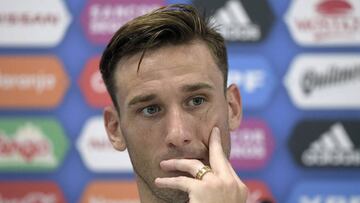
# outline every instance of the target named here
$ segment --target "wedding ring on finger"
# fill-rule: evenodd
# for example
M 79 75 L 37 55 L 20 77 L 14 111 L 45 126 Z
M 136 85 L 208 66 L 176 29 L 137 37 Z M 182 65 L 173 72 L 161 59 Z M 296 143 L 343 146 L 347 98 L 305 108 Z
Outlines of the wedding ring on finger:
M 206 173 L 211 172 L 212 172 L 212 170 L 209 166 L 205 165 L 203 167 L 199 169 L 195 176 L 195 179 L 202 180 L 203 177 Z

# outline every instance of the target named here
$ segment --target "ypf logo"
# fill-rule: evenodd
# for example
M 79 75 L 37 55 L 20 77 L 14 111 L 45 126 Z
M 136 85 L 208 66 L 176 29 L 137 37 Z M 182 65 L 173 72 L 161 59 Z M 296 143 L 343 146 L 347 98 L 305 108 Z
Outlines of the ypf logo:
M 68 147 L 68 142 L 61 127 L 54 119 L 48 118 L 0 118 L 0 171 L 24 171 L 47 170 L 52 170 L 58 167 L 62 160 Z
M 297 163 L 305 167 L 360 167 L 360 137 L 358 136 L 360 132 L 360 121 L 335 121 L 313 120 L 308 121 L 304 121 L 297 124 L 289 141 L 289 147 Z
M 244 183 L 248 188 L 249 191 L 246 203 L 274 203 L 276 202 L 273 196 L 265 183 L 261 181 L 257 180 L 245 180 Z
M 354 46 L 360 44 L 360 1 L 356 0 L 312 0 L 310 1 L 294 0 L 291 5 L 286 15 L 285 20 L 294 39 L 298 44 L 306 46 Z
M 127 22 L 136 17 L 142 15 L 151 11 L 159 7 L 164 5 L 164 0 L 147 0 L 149 1 L 140 0 L 89 0 L 82 14 L 81 20 L 87 36 L 91 42 L 99 44 L 104 44 L 108 42 L 111 38 L 114 33 L 123 25 Z
M 89 203 L 87 202 L 96 203 L 113 202 L 140 203 L 136 182 L 134 181 L 96 181 L 91 183 L 87 186 L 83 195 L 80 202 L 83 203 Z
M 127 151 L 121 152 L 114 149 L 109 140 L 105 130 L 104 123 L 102 116 L 93 117 L 87 120 L 83 128 L 80 136 L 77 142 L 77 147 L 85 164 L 91 171 L 98 172 L 132 172 L 132 167 Z
M 0 46 L 13 47 L 49 47 L 56 46 L 63 38 L 66 30 L 71 21 L 71 16 L 65 6 L 65 1 L 59 0 L 48 0 L 44 1 L 40 0 L 4 0 L 0 2 Z
M 360 182 L 356 181 L 347 181 L 349 182 L 343 181 L 309 181 L 307 182 L 302 182 L 298 184 L 292 192 L 287 202 L 292 203 L 296 202 L 299 203 L 355 203 L 360 202 Z
M 62 203 L 66 202 L 62 192 L 56 183 L 47 181 L 28 181 L 30 182 L 22 181 L 0 181 L 0 202 L 7 203 L 7 202 L 20 203 Z
M 241 94 L 242 98 L 242 103 L 245 109 L 258 109 L 263 107 L 267 104 L 276 85 L 276 79 L 271 68 L 265 59 L 261 57 L 253 56 L 245 56 L 229 55 L 229 62 L 228 85 L 235 83 L 240 89 Z
M 83 72 L 79 81 L 80 87 L 84 95 L 86 100 L 92 107 L 99 108 L 104 107 L 111 104 L 111 100 L 106 88 L 105 84 L 102 78 L 99 68 L 100 57 L 92 57 L 86 64 Z
M 211 20 L 217 25 L 219 25 L 219 31 L 225 39 L 229 41 L 248 42 L 256 42 L 260 41 L 265 38 L 271 27 L 274 17 L 270 8 L 267 1 L 257 0 L 225 0 L 221 1 L 217 0 L 206 1 L 196 0 L 192 3 L 200 10 L 205 10 L 205 13 L 211 16 Z
M 230 161 L 233 167 L 238 170 L 243 170 L 258 169 L 264 167 L 270 158 L 274 147 L 274 141 L 270 130 L 264 122 L 260 120 L 250 119 L 242 122 L 239 128 L 231 133 L 231 141 L 232 145 L 230 157 Z
M 67 76 L 59 60 L 53 56 L 4 56 L 0 58 L 0 108 L 52 108 L 57 106 L 61 101 L 68 87 L 69 83 Z
M 360 106 L 360 55 L 354 54 L 312 54 L 314 55 L 306 54 L 297 57 L 292 64 L 290 70 L 286 75 L 284 81 L 285 85 L 292 100 L 297 107 L 304 109 L 342 109 L 359 108 Z

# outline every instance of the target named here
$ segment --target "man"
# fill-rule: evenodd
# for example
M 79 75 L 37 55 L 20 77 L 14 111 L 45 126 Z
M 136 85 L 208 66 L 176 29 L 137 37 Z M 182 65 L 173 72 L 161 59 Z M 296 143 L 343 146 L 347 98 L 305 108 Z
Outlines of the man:
M 232 168 L 228 160 L 230 152 L 230 131 L 236 129 L 240 123 L 242 112 L 239 91 L 235 84 L 226 88 L 227 78 L 227 57 L 224 39 L 202 19 L 194 8 L 188 5 L 171 5 L 137 18 L 129 22 L 117 31 L 104 51 L 100 64 L 100 68 L 103 78 L 113 102 L 114 106 L 106 107 L 104 111 L 105 126 L 109 138 L 115 149 L 122 151 L 127 148 L 135 173 L 141 202 L 147 203 L 158 202 L 199 202 L 203 203 L 214 202 L 237 203 L 246 201 L 247 190 Z

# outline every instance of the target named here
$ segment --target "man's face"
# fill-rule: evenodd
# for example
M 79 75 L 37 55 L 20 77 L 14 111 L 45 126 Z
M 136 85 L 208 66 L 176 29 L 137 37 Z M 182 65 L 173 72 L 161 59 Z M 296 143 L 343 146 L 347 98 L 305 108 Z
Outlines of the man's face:
M 173 198 L 178 199 L 187 198 L 187 194 L 183 192 L 157 188 L 154 184 L 154 178 L 184 175 L 190 176 L 181 172 L 166 172 L 161 169 L 159 163 L 164 160 L 173 159 L 197 159 L 209 166 L 208 147 L 210 132 L 214 126 L 218 126 L 222 136 L 222 144 L 227 157 L 230 152 L 230 144 L 228 118 L 229 108 L 231 108 L 224 92 L 224 80 L 221 72 L 217 66 L 206 44 L 198 41 L 182 45 L 170 45 L 151 51 L 147 51 L 141 63 L 139 71 L 137 71 L 141 53 L 122 60 L 118 63 L 115 74 L 116 82 L 118 103 L 120 111 L 119 123 L 121 131 L 121 136 L 127 148 L 135 171 L 141 184 L 145 185 L 155 194 L 163 199 Z

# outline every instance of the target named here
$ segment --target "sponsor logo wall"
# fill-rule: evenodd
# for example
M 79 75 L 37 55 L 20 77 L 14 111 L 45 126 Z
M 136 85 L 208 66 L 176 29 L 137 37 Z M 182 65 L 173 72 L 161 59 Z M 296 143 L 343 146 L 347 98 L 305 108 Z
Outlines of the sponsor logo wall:
M 306 120 L 297 124 L 289 141 L 289 146 L 296 161 L 301 165 L 307 167 L 360 167 L 360 138 L 358 135 L 360 132 L 360 125 L 359 121 L 346 121 L 336 120 L 332 121 L 324 120 Z
M 351 203 L 360 202 L 360 137 L 360 0 L 289 0 L 285 1 L 269 0 L 104 0 L 83 0 L 79 1 L 61 0 L 2 0 L 0 4 L 0 202 L 140 202 L 131 163 L 127 152 L 116 151 L 108 140 L 102 119 L 102 108 L 112 103 L 98 69 L 100 57 L 105 45 L 117 28 L 133 18 L 160 6 L 176 3 L 192 3 L 209 17 L 226 39 L 229 59 L 229 71 L 228 84 L 236 84 L 240 89 L 243 108 L 243 119 L 239 128 L 231 132 L 232 148 L 230 161 L 237 173 L 249 188 L 249 196 L 247 203 L 291 202 L 308 203 Z
M 6 181 L 2 181 L 0 184 L 0 202 L 28 202 L 51 203 L 66 202 L 66 198 L 64 197 L 63 193 L 57 184 L 51 181 L 10 181 L 12 182 Z
M 292 191 L 287 201 L 289 203 L 297 202 L 302 203 L 329 203 L 333 202 L 340 203 L 351 203 L 360 201 L 360 189 L 358 186 L 359 184 L 358 180 L 346 181 L 331 181 L 318 181 L 316 182 L 312 181 L 304 182 L 300 182 Z
M 360 29 L 360 15 L 359 11 L 360 7 L 360 2 L 357 0 L 314 0 L 307 2 L 299 0 L 294 0 L 287 12 L 285 18 L 286 22 L 295 41 L 301 45 L 306 46 L 359 46 L 360 42 L 360 37 L 359 33 Z

